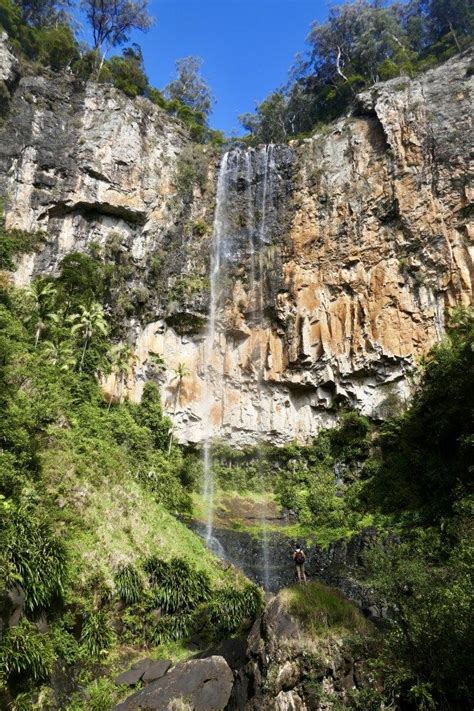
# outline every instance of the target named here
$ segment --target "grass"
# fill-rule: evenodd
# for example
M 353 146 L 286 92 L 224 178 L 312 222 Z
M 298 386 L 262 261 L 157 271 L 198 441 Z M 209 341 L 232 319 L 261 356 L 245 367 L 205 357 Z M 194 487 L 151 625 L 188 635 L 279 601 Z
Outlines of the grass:
M 229 572 L 223 570 L 220 562 L 206 547 L 201 539 L 154 500 L 153 496 L 133 481 L 92 487 L 89 482 L 81 487 L 83 502 L 80 513 L 82 525 L 75 530 L 68 543 L 71 554 L 77 561 L 81 587 L 86 584 L 91 571 L 112 587 L 114 573 L 120 565 L 132 563 L 154 554 L 166 560 L 175 557 L 184 558 L 198 569 L 208 574 L 214 584 L 222 585 L 229 580 Z
M 357 607 L 344 598 L 339 591 L 318 582 L 312 582 L 305 585 L 296 585 L 285 589 L 280 593 L 282 601 L 288 612 L 299 620 L 304 630 L 310 635 L 319 636 L 335 632 L 346 632 L 366 635 L 371 632 L 372 626 L 364 617 Z

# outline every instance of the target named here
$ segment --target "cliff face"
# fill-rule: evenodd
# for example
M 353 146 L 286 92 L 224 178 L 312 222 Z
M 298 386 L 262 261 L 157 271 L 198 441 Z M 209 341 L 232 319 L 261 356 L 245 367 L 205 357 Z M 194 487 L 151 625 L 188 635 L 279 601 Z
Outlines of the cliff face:
M 62 256 L 72 251 L 87 251 L 113 264 L 118 276 L 108 298 L 119 336 L 135 343 L 138 358 L 126 383 L 131 397 L 139 398 L 146 378 L 155 378 L 162 385 L 164 405 L 175 415 L 177 436 L 184 441 L 202 441 L 210 414 L 211 433 L 241 444 L 263 438 L 279 443 L 296 438 L 304 440 L 334 420 L 334 401 L 345 400 L 371 416 L 384 417 L 409 391 L 406 379 L 417 358 L 443 335 L 446 307 L 472 300 L 472 235 L 468 223 L 468 165 L 470 134 L 469 56 L 460 56 L 414 80 L 397 78 L 358 96 L 358 111 L 309 138 L 286 146 L 231 150 L 216 211 L 216 197 L 220 158 L 215 149 L 193 146 L 179 124 L 145 99 L 131 101 L 113 89 L 52 76 L 18 78 L 4 44 L 0 56 L 8 104 L 0 131 L 0 196 L 4 201 L 7 226 L 48 232 L 41 252 L 22 258 L 14 278 L 20 286 L 39 273 L 56 273 Z M 220 234 L 220 277 L 209 283 L 210 261 Z M 216 315 L 215 334 L 211 345 L 205 329 L 213 297 Z M 162 374 L 154 367 L 149 352 L 162 354 L 168 368 Z M 179 364 L 184 362 L 191 375 L 176 377 Z M 112 394 L 116 386 L 111 378 L 104 386 Z

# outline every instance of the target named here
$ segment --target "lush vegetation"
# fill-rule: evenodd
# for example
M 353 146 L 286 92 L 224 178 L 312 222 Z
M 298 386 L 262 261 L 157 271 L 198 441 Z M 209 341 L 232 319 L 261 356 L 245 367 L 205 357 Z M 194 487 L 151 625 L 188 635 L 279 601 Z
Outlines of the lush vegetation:
M 435 66 L 470 44 L 474 25 L 474 14 L 469 0 L 411 0 L 407 3 L 394 2 L 388 5 L 374 0 L 356 0 L 352 3 L 338 4 L 331 8 L 327 22 L 313 24 L 307 39 L 309 50 L 299 57 L 290 74 L 291 78 L 287 86 L 272 93 L 258 105 L 255 113 L 242 115 L 239 119 L 253 141 L 260 142 L 282 142 L 293 136 L 310 132 L 347 111 L 353 103 L 357 92 L 375 83 L 401 75 L 410 76 Z
M 137 656 L 146 647 L 157 655 L 170 653 L 169 644 L 184 644 L 191 634 L 200 634 L 204 644 L 238 629 L 259 610 L 262 595 L 233 571 L 225 571 L 197 537 L 174 517 L 189 513 L 194 482 L 193 463 L 172 440 L 170 421 L 163 415 L 157 386 L 147 383 L 140 405 L 125 402 L 121 392 L 106 400 L 97 380 L 110 372 L 127 373 L 131 365 L 131 349 L 111 343 L 110 326 L 102 304 L 106 292 L 100 266 L 82 255 L 71 254 L 63 260 L 58 278 L 39 279 L 24 291 L 10 287 L 7 273 L 3 271 L 0 290 L 0 594 L 0 614 L 4 621 L 21 612 L 19 624 L 5 628 L 0 643 L 0 672 L 1 704 L 14 703 L 13 708 L 67 708 L 66 697 L 60 699 L 49 683 L 54 675 L 67 673 L 71 709 L 109 708 L 121 691 L 96 677 L 108 676 L 119 666 L 122 646 Z M 17 251 L 33 248 L 8 234 L 2 265 L 7 267 Z

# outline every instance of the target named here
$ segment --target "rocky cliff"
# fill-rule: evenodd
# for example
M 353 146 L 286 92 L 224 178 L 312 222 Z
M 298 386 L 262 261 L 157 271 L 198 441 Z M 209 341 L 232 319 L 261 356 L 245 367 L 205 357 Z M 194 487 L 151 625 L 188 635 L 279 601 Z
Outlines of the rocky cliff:
M 462 55 L 415 79 L 398 78 L 360 94 L 353 114 L 290 146 L 231 149 L 227 159 L 226 192 L 216 210 L 218 175 L 222 174 L 221 149 L 193 145 L 181 125 L 146 99 L 131 100 L 114 89 L 57 75 L 21 76 L 4 37 L 0 45 L 3 115 L 0 125 L 0 193 L 7 227 L 46 232 L 40 252 L 21 258 L 14 279 L 21 286 L 39 274 L 57 273 L 61 259 L 71 251 L 83 251 L 111 265 L 114 275 L 107 299 L 118 338 L 133 342 L 138 357 L 130 370 L 127 387 L 131 397 L 137 400 L 148 377 L 160 382 L 165 406 L 175 416 L 177 437 L 183 441 L 201 442 L 206 432 L 206 413 L 211 415 L 211 434 L 242 444 L 264 438 L 277 443 L 296 439 L 305 440 L 335 419 L 334 405 L 343 400 L 372 416 L 385 417 L 409 393 L 408 376 L 420 355 L 442 337 L 447 307 L 472 300 L 472 231 L 469 227 L 470 55 Z M 220 279 L 213 292 L 209 280 L 211 255 L 216 255 L 216 235 L 226 233 Z M 210 353 L 207 324 L 212 293 L 216 308 L 216 329 Z M 167 370 L 156 369 L 151 352 L 163 356 Z M 112 397 L 117 388 L 112 378 L 103 385 Z M 176 376 L 180 364 L 185 364 L 190 375 Z

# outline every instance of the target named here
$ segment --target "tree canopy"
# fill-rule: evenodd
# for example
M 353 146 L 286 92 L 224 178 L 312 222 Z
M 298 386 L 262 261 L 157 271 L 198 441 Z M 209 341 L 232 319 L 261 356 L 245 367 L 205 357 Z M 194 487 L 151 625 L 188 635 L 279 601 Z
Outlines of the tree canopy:
M 212 108 L 213 100 L 211 90 L 209 86 L 202 77 L 200 73 L 203 61 L 200 57 L 189 56 L 177 60 L 176 65 L 176 78 L 167 85 L 165 92 L 169 99 L 177 101 L 190 108 L 193 112 L 202 114 L 204 120 L 207 118 Z
M 412 0 L 406 4 L 396 2 L 386 6 L 378 0 L 357 0 L 331 7 L 327 22 L 314 22 L 307 37 L 308 49 L 304 56 L 299 56 L 290 73 L 289 83 L 259 103 L 254 114 L 245 114 L 239 118 L 242 124 L 258 142 L 280 141 L 294 135 L 312 130 L 319 122 L 331 120 L 345 112 L 350 106 L 357 91 L 371 84 L 403 74 L 411 76 L 416 72 L 430 67 L 464 48 L 472 37 L 474 14 L 469 0 Z

